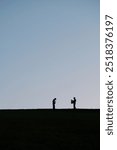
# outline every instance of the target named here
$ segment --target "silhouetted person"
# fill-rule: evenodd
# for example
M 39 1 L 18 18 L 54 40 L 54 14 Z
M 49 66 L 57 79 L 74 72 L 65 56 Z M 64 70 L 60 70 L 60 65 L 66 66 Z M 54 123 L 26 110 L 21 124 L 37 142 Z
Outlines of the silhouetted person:
M 73 109 L 76 109 L 76 98 L 74 97 L 72 101 L 71 99 L 71 104 L 73 104 Z
M 54 98 L 52 102 L 53 108 L 53 110 L 55 110 L 56 98 Z

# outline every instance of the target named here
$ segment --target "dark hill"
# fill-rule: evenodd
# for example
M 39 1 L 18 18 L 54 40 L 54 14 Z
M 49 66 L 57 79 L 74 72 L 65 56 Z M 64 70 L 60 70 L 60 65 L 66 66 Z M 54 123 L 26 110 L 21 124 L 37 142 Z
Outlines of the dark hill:
M 0 110 L 0 150 L 64 150 L 68 149 L 75 150 L 99 150 L 100 148 L 100 110 L 76 109 L 78 110 L 66 109 L 59 109 L 55 110 L 47 109 L 38 109 L 36 110 Z

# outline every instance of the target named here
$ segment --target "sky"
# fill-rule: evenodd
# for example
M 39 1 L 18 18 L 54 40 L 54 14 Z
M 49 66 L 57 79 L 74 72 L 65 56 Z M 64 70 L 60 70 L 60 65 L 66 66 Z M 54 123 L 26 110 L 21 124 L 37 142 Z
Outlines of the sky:
M 77 108 L 100 108 L 100 89 L 99 85 L 100 79 L 100 72 L 99 67 L 100 63 L 99 34 L 99 14 L 100 9 L 99 6 L 99 0 L 9 0 L 0 0 L 0 109 L 41 108 L 52 108 L 52 99 L 56 97 L 57 99 L 56 104 L 56 108 L 73 108 L 70 101 L 75 96 L 77 100 Z

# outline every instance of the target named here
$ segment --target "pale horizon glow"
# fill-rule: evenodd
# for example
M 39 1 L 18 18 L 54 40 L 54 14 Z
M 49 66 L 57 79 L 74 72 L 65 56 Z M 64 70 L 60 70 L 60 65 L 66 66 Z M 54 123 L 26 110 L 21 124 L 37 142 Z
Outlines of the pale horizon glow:
M 41 108 L 52 108 L 52 99 L 56 97 L 57 99 L 56 108 L 72 108 L 70 101 L 75 96 L 77 100 L 77 108 L 100 108 L 100 89 L 99 85 L 100 81 L 100 72 L 99 66 L 100 60 L 99 29 L 100 24 L 99 19 L 99 13 L 100 9 L 99 0 L 50 0 L 23 0 L 17 1 L 13 0 L 0 1 L 0 47 L 0 109 Z

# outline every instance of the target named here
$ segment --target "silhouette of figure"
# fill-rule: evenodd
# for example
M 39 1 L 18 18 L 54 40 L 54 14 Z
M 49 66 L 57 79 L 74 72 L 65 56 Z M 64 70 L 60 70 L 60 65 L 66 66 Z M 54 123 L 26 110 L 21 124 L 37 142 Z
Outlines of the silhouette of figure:
M 71 98 L 71 104 L 73 104 L 73 109 L 76 109 L 76 98 L 74 96 L 73 101 Z
M 52 102 L 53 108 L 53 110 L 55 110 L 56 98 L 54 98 Z

